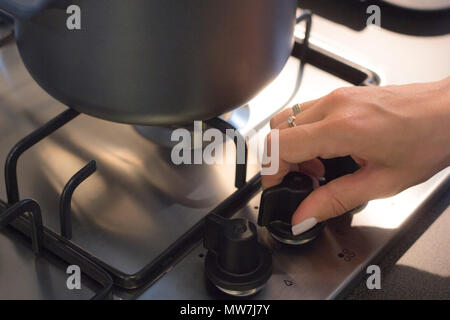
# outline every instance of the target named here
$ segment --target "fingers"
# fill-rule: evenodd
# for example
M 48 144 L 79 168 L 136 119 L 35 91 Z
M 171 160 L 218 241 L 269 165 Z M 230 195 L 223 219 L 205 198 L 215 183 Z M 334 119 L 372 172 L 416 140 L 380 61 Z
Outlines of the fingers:
M 383 177 L 381 170 L 365 167 L 352 174 L 344 176 L 332 181 L 327 184 L 316 189 L 303 201 L 295 212 L 292 218 L 293 232 L 296 230 L 303 230 L 302 224 L 313 226 L 312 222 L 320 222 L 343 214 L 370 200 L 377 198 L 388 188 L 388 180 Z
M 291 171 L 297 171 L 301 168 L 296 164 L 302 164 L 301 166 L 306 166 L 306 170 L 313 170 L 309 174 L 319 177 L 323 176 L 324 169 L 317 161 L 309 162 L 309 161 L 320 157 L 327 158 L 344 156 L 348 154 L 347 148 L 347 144 L 340 140 L 334 138 L 337 136 L 328 133 L 328 127 L 318 123 L 281 130 L 277 130 L 278 134 L 269 134 L 266 141 L 267 155 L 270 157 L 277 158 L 277 162 L 278 167 L 270 174 L 263 173 L 262 180 L 262 185 L 264 189 L 281 183 L 285 175 Z M 271 160 L 271 162 L 262 166 L 264 167 L 271 167 L 276 161 Z M 278 138 L 276 142 L 271 136 Z M 306 165 L 301 163 L 307 162 Z
M 262 166 L 263 170 L 261 171 L 262 175 L 262 188 L 265 189 L 281 183 L 285 175 L 292 171 L 298 170 L 298 166 L 294 163 L 290 163 L 285 161 L 279 157 L 279 134 L 280 130 L 276 129 L 270 132 L 266 137 L 264 154 Z M 264 170 L 268 168 L 274 168 L 269 175 L 266 170 Z M 275 171 L 275 174 L 271 173 Z
M 271 129 L 283 129 L 288 128 L 288 122 L 287 124 L 288 117 L 294 115 L 292 108 L 288 108 L 278 113 L 271 118 L 270 125 Z M 297 115 L 295 115 L 297 119 L 296 124 L 298 125 L 303 124 L 308 122 L 305 121 L 310 121 L 309 118 L 313 116 L 311 115 L 306 116 L 306 111 L 308 110 L 320 100 L 317 99 L 300 104 L 300 108 L 301 112 Z M 299 119 L 302 118 L 303 122 Z M 317 119 L 313 121 L 318 121 Z
M 295 118 L 294 122 L 296 126 L 298 126 L 312 123 L 320 121 L 324 119 L 325 115 L 322 114 L 315 109 L 313 108 L 303 112 L 303 111 L 299 114 L 295 116 Z M 281 130 L 286 129 L 291 127 L 288 122 L 288 119 L 289 115 L 278 125 L 277 129 Z
M 271 175 L 262 175 L 262 184 L 263 190 L 273 186 L 280 184 L 285 176 L 290 172 L 302 172 L 312 177 L 317 184 L 319 183 L 319 178 L 322 178 L 325 174 L 325 168 L 322 162 L 318 159 L 314 159 L 298 164 L 293 164 L 283 161 L 281 161 L 277 174 Z
M 325 173 L 325 168 L 322 162 L 318 159 L 311 159 L 313 160 L 306 161 L 302 163 L 298 164 L 298 171 L 305 173 L 309 175 L 317 178 L 321 178 L 324 177 Z
M 324 121 L 320 122 L 304 125 L 279 131 L 279 139 L 278 143 L 279 153 L 279 157 L 285 161 L 291 163 L 301 163 L 318 157 L 329 158 L 345 156 L 351 153 L 349 147 L 348 138 L 344 139 L 342 134 L 331 125 Z

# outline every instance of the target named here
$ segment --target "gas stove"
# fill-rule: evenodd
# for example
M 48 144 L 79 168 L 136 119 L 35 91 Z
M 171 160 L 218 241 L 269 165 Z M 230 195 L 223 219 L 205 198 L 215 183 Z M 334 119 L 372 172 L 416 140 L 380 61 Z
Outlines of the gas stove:
M 0 225 L 10 224 L 0 234 L 0 299 L 81 299 L 104 298 L 127 299 L 220 299 L 229 297 L 206 281 L 204 264 L 207 251 L 203 245 L 205 218 L 213 214 L 228 218 L 244 218 L 256 224 L 261 196 L 258 156 L 249 152 L 247 165 L 174 165 L 171 160 L 171 149 L 162 143 L 168 138 L 163 130 L 113 123 L 78 114 L 47 95 L 32 79 L 21 62 L 14 42 L 11 38 L 0 46 L 0 163 L 6 163 L 0 186 Z M 204 124 L 224 132 L 228 128 L 237 128 L 243 137 L 253 130 L 263 138 L 269 131 L 268 122 L 273 115 L 292 104 L 320 97 L 339 87 L 355 85 L 367 86 L 437 80 L 449 74 L 450 35 L 436 35 L 432 37 L 412 36 L 372 27 L 355 30 L 315 15 L 310 38 L 307 26 L 298 25 L 293 53 L 279 77 L 244 107 Z M 272 254 L 273 272 L 266 285 L 253 299 L 330 299 L 340 297 L 366 273 L 366 268 L 385 252 L 424 209 L 424 205 L 437 194 L 448 191 L 450 172 L 448 168 L 426 182 L 387 199 L 372 201 L 364 207 L 329 222 L 314 240 L 295 246 L 284 244 L 277 240 L 264 228 L 258 227 L 259 240 Z M 68 266 L 78 266 L 81 272 L 81 288 L 68 289 Z M 225 148 L 233 149 L 235 141 L 228 139 Z

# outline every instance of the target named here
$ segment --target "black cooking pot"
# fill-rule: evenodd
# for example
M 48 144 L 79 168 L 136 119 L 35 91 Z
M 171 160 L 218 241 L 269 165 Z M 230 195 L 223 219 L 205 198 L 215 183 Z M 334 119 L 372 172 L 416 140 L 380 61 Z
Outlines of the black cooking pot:
M 276 77 L 286 63 L 292 48 L 297 0 L 56 0 L 0 0 L 0 9 L 16 17 L 16 37 L 19 50 L 25 65 L 36 82 L 50 94 L 65 104 L 81 112 L 112 121 L 137 124 L 156 125 L 182 124 L 197 120 L 206 120 L 227 112 L 247 102 Z M 70 4 L 81 7 L 81 30 L 69 30 L 65 24 L 70 15 L 65 11 Z

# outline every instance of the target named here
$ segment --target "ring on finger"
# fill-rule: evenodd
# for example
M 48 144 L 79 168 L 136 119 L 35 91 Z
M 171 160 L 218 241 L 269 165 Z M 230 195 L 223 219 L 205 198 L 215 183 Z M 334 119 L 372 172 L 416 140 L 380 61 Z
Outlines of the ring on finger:
M 293 114 L 294 116 L 298 115 L 301 111 L 301 107 L 300 104 L 297 104 L 292 107 Z
M 289 127 L 296 127 L 296 122 L 295 124 L 296 117 L 294 116 L 289 116 L 288 119 L 288 123 Z

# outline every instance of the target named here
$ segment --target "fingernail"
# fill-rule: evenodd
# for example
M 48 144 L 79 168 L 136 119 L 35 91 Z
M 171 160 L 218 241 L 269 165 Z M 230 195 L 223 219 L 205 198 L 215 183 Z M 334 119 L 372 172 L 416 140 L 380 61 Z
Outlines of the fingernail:
M 296 236 L 309 230 L 315 226 L 318 222 L 316 218 L 312 217 L 312 218 L 307 219 L 300 223 L 293 226 L 292 229 L 292 234 Z

